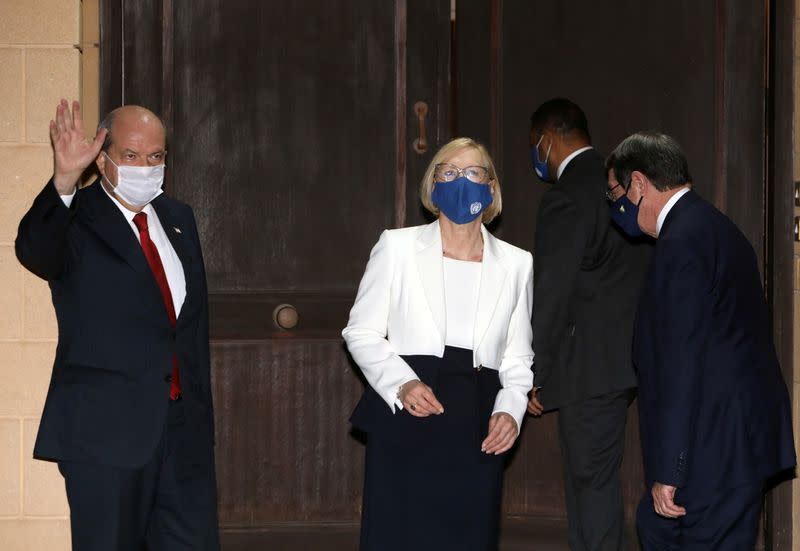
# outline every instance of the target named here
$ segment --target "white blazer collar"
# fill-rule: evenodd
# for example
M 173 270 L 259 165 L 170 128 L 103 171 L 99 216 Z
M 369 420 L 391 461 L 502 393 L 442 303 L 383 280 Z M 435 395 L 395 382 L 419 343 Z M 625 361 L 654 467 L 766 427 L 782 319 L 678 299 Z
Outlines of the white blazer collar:
M 443 342 L 446 334 L 446 317 L 444 295 L 441 231 L 438 220 L 424 227 L 417 238 L 417 263 L 419 275 L 433 319 L 438 329 Z M 497 241 L 482 224 L 481 229 L 484 245 L 480 287 L 476 315 L 476 322 L 473 334 L 473 350 L 477 350 L 488 328 L 503 287 L 507 272 L 503 257 L 503 253 Z
M 423 228 L 417 239 L 417 264 L 419 275 L 433 319 L 438 329 L 443 342 L 446 329 L 446 318 L 444 298 L 443 278 L 442 245 L 439 221 L 437 220 Z
M 498 240 L 482 225 L 481 229 L 484 241 L 483 260 L 476 317 L 476 324 L 473 336 L 473 350 L 477 350 L 489 326 L 503 288 L 507 274 L 507 269 Z

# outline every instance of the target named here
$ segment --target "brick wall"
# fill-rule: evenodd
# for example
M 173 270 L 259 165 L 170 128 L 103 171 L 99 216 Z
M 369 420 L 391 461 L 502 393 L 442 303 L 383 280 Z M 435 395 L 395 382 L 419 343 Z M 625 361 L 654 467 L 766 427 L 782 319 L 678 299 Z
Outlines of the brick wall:
M 89 128 L 97 124 L 97 61 L 98 57 L 97 0 L 3 0 L 0 4 L 0 168 L 0 320 L 0 547 L 4 551 L 57 551 L 69 549 L 68 508 L 64 493 L 64 485 L 55 465 L 32 460 L 32 450 L 50 374 L 57 336 L 54 316 L 47 285 L 23 269 L 15 259 L 13 243 L 20 218 L 52 172 L 52 156 L 48 134 L 48 124 L 60 97 L 83 99 Z

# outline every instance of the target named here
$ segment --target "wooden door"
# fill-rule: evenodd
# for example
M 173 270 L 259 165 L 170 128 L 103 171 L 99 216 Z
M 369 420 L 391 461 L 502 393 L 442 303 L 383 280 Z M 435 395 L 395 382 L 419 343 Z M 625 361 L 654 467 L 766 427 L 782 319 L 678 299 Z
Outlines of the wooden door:
M 450 20 L 450 0 L 377 2 L 373 0 L 273 0 L 266 2 L 219 0 L 107 0 L 102 12 L 104 109 L 137 102 L 161 113 L 168 127 L 168 192 L 193 206 L 204 248 L 211 304 L 212 371 L 214 384 L 220 522 L 224 530 L 313 531 L 317 526 L 355 526 L 359 520 L 363 479 L 363 446 L 350 432 L 348 418 L 364 387 L 340 337 L 371 247 L 383 229 L 419 219 L 417 182 L 437 146 L 447 139 Z M 418 152 L 412 147 L 420 126 L 413 105 L 420 100 L 427 104 L 425 127 L 428 149 Z M 274 319 L 281 304 L 290 325 L 296 315 L 296 326 L 282 329 Z
M 580 105 L 587 114 L 595 147 L 605 154 L 628 135 L 638 130 L 658 129 L 676 137 L 686 151 L 696 190 L 728 215 L 742 229 L 756 251 L 775 314 L 775 334 L 787 379 L 791 382 L 791 245 L 790 238 L 791 146 L 789 134 L 792 39 L 789 27 L 794 11 L 787 1 L 760 2 L 673 0 L 556 1 L 500 0 L 474 3 L 466 0 L 457 2 L 455 47 L 457 71 L 456 132 L 476 137 L 489 145 L 504 181 L 504 212 L 495 229 L 498 236 L 529 249 L 533 247 L 538 203 L 546 188 L 531 171 L 528 137 L 531 113 L 540 103 L 552 97 L 568 97 Z M 505 514 L 528 518 L 565 518 L 555 414 L 529 421 L 516 457 L 506 476 Z M 623 471 L 627 519 L 632 523 L 636 505 L 644 490 L 635 406 L 630 409 Z M 776 548 L 787 548 L 791 530 L 785 524 L 791 510 L 786 483 L 775 492 L 773 512 L 778 524 L 771 525 Z
M 586 110 L 596 146 L 604 153 L 635 129 L 657 128 L 675 135 L 686 149 L 698 191 L 728 213 L 751 240 L 763 264 L 774 304 L 791 303 L 791 242 L 781 232 L 791 225 L 791 210 L 780 207 L 791 170 L 791 117 L 780 109 L 791 105 L 791 68 L 793 4 L 790 0 L 759 2 L 672 0 L 555 1 L 499 0 L 457 2 L 451 67 L 450 0 L 269 0 L 101 0 L 102 110 L 137 102 L 161 113 L 169 127 L 168 192 L 193 205 L 203 241 L 210 284 L 221 523 L 225 531 L 290 532 L 279 548 L 300 548 L 297 531 L 339 526 L 352 532 L 358 520 L 363 469 L 361 444 L 350 435 L 347 418 L 363 386 L 338 337 L 371 247 L 382 228 L 423 223 L 416 183 L 433 151 L 453 134 L 473 136 L 489 145 L 504 181 L 505 212 L 493 229 L 499 237 L 530 250 L 534 242 L 535 214 L 544 188 L 531 173 L 528 146 L 528 119 L 536 105 L 557 94 L 572 98 Z M 504 515 L 525 525 L 565 516 L 554 415 L 530 421 L 507 470 Z M 626 443 L 624 483 L 629 519 L 642 489 L 636 417 L 632 408 Z M 776 332 L 785 369 L 791 356 L 791 311 L 776 312 Z M 429 150 L 419 154 L 412 148 L 419 126 L 413 105 L 426 101 Z M 274 309 L 291 303 L 299 317 L 295 328 L 281 331 L 272 320 Z M 776 518 L 787 518 L 788 491 L 776 501 Z M 766 63 L 777 39 L 780 57 L 769 76 Z M 781 528 L 778 545 L 791 540 L 791 530 Z

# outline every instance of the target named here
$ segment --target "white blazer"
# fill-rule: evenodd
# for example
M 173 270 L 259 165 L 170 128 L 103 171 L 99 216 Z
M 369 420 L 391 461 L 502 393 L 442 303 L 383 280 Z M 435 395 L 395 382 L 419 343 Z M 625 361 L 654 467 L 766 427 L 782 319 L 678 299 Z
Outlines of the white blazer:
M 419 378 L 400 355 L 430 355 L 444 357 L 446 325 L 441 232 L 437 221 L 427 225 L 384 231 L 372 251 L 346 326 L 342 333 L 351 354 L 370 384 L 394 412 L 403 405 L 396 397 L 399 387 L 406 382 Z M 508 412 L 521 425 L 533 379 L 531 368 L 533 360 L 531 319 L 533 259 L 530 253 L 495 238 L 481 225 L 484 243 L 481 278 L 473 339 L 473 365 L 498 370 L 502 388 L 495 399 L 494 412 Z

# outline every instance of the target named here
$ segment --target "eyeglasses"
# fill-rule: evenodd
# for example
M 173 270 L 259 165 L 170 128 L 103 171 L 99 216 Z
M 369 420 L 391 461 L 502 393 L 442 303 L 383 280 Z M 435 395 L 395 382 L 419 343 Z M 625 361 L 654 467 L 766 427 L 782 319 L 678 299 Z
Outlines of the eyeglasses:
M 471 181 L 475 183 L 486 183 L 491 179 L 488 167 L 474 166 L 470 166 L 463 169 L 448 163 L 440 163 L 435 166 L 434 173 L 434 177 L 435 181 L 444 182 L 451 182 L 460 176 L 464 176 Z
M 621 184 L 617 183 L 614 187 L 608 188 L 605 192 L 605 196 L 608 201 L 614 202 L 624 195 L 626 195 L 627 191 Z M 614 191 L 618 188 L 622 188 L 621 191 Z

